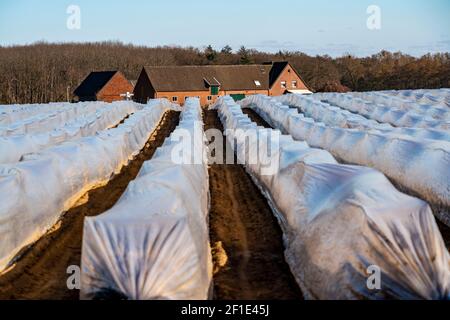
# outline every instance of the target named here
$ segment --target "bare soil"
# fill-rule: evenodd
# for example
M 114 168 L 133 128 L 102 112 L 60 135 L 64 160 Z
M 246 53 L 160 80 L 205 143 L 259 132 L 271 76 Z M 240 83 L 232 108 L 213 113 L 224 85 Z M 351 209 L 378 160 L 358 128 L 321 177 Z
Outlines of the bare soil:
M 53 300 L 72 299 L 79 299 L 79 290 L 68 290 L 66 283 L 68 275 L 66 271 L 68 266 L 73 265 L 80 266 L 83 223 L 85 216 L 93 216 L 101 214 L 112 207 L 118 200 L 125 190 L 130 181 L 135 179 L 143 163 L 151 158 L 156 150 L 177 126 L 179 121 L 179 112 L 169 111 L 164 116 L 158 128 L 137 156 L 104 186 L 90 191 L 83 197 L 85 202 L 69 210 L 52 229 L 43 237 L 26 250 L 11 270 L 0 277 L 0 299 L 49 299 Z
M 435 218 L 437 224 L 443 238 L 445 245 L 450 252 L 450 227 L 443 223 L 436 217 Z M 243 112 L 248 115 L 250 119 L 259 125 L 268 128 L 272 127 L 262 118 L 254 111 L 252 109 L 244 108 Z M 421 196 L 407 189 L 390 179 L 391 183 L 400 191 L 412 196 L 419 198 L 421 198 Z M 432 206 L 433 213 L 442 209 Z M 340 162 L 338 163 L 347 164 L 351 164 L 345 162 L 340 159 L 336 159 Z M 448 212 L 448 208 L 446 211 Z
M 242 165 L 232 164 L 212 164 L 209 169 L 211 198 L 210 219 L 210 235 L 214 265 L 214 299 L 225 300 L 246 299 L 250 300 L 265 299 L 302 299 L 302 294 L 284 259 L 284 249 L 282 241 L 282 232 L 266 200 L 245 170 Z M 212 128 L 224 130 L 215 110 L 207 110 L 203 115 L 206 130 Z
M 438 226 L 443 238 L 445 244 L 448 250 L 450 251 L 450 229 L 449 227 L 438 220 L 436 219 Z
M 272 128 L 260 115 L 253 110 L 248 108 L 243 108 L 242 110 L 244 114 L 245 114 L 254 122 L 258 125 L 267 128 Z

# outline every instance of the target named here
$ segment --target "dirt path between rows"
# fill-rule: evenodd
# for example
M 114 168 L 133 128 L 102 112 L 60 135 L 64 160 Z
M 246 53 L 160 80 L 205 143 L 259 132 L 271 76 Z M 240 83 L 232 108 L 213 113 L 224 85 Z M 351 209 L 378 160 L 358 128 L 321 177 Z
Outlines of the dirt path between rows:
M 248 108 L 243 108 L 242 110 L 244 114 L 245 114 L 254 122 L 258 125 L 267 128 L 272 128 L 262 117 L 253 110 Z
M 443 238 L 445 245 L 450 252 L 450 227 L 449 227 L 440 221 L 435 217 L 437 224 Z M 250 119 L 259 125 L 268 128 L 272 128 L 269 124 L 254 111 L 252 109 L 244 108 L 243 112 L 248 115 Z M 391 180 L 391 181 L 398 190 L 414 197 L 421 198 L 416 194 L 411 192 L 400 186 Z M 432 207 L 433 211 L 439 210 Z M 341 162 L 343 161 L 338 161 Z
M 129 182 L 136 177 L 144 161 L 149 160 L 155 151 L 178 125 L 180 112 L 169 111 L 164 116 L 159 126 L 139 155 L 134 159 L 104 186 L 90 191 L 84 198 L 86 202 L 71 209 L 67 212 L 53 229 L 29 248 L 10 271 L 0 277 L 0 299 L 79 299 L 79 290 L 68 290 L 66 283 L 68 275 L 66 271 L 69 265 L 80 265 L 83 222 L 85 216 L 93 216 L 98 215 L 111 208 L 117 201 L 125 190 Z
M 443 239 L 448 251 L 450 252 L 450 227 L 449 227 L 438 220 L 436 218 L 436 221 L 438 225 L 438 227 L 442 235 Z
M 302 299 L 302 294 L 284 259 L 284 249 L 282 241 L 282 232 L 266 200 L 245 170 L 242 165 L 224 164 L 212 164 L 209 169 L 211 198 L 210 219 L 210 234 L 214 263 L 214 298 L 221 300 L 248 299 L 252 300 L 261 299 Z M 209 110 L 203 113 L 205 130 L 213 128 L 223 131 L 223 127 L 217 115 L 217 111 Z

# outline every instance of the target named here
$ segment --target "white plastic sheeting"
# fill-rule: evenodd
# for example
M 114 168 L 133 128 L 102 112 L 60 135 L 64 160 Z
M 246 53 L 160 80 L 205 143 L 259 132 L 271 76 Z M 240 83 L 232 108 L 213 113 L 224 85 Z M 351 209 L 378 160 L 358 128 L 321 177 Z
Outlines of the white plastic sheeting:
M 385 123 L 389 123 L 398 127 L 408 127 L 427 128 L 441 130 L 450 130 L 450 119 L 436 119 L 406 108 L 401 108 L 390 105 L 392 104 L 379 103 L 372 102 L 353 96 L 352 94 L 332 93 L 315 93 L 313 98 L 322 100 L 359 114 L 374 120 Z M 367 98 L 371 96 L 367 95 L 364 97 Z
M 433 100 L 428 94 L 426 99 L 424 94 L 421 98 L 425 100 L 415 99 L 417 100 L 412 101 L 401 96 L 390 95 L 386 93 L 378 91 L 372 91 L 370 92 L 352 92 L 347 94 L 378 104 L 381 104 L 397 108 L 403 110 L 408 111 L 412 110 L 418 114 L 440 120 L 450 120 L 450 110 L 447 104 L 447 99 L 443 97 L 433 96 Z
M 52 109 L 49 106 L 37 108 L 43 112 L 34 111 L 30 111 L 34 115 L 30 116 L 19 112 L 3 114 L 0 118 L 2 123 L 6 122 L 8 123 L 0 126 L 0 136 L 6 136 L 22 134 L 33 134 L 45 132 L 60 128 L 82 116 L 86 117 L 92 115 L 110 104 L 103 102 L 84 102 L 82 103 L 65 104 L 61 107 Z M 12 121 L 12 118 L 17 118 L 20 113 L 20 118 L 24 117 L 24 118 L 16 121 Z M 45 109 L 51 109 L 46 112 Z
M 438 206 L 450 208 L 450 143 L 446 141 L 440 141 L 422 140 L 402 135 L 390 134 L 383 134 L 375 132 L 341 128 L 330 127 L 299 114 L 297 110 L 275 103 L 270 97 L 259 95 L 246 98 L 246 104 L 252 107 L 270 124 L 286 133 L 292 135 L 294 139 L 306 141 L 312 146 L 329 151 L 336 157 L 346 162 L 371 167 L 379 170 L 398 183 L 419 195 L 424 199 Z M 435 212 L 445 224 L 450 224 L 450 219 L 445 212 Z
M 60 111 L 64 109 L 68 109 L 74 106 L 74 103 L 62 102 L 57 103 L 39 104 L 20 104 L 4 105 L 0 105 L 0 126 L 4 126 L 41 114 Z M 80 103 L 79 106 L 84 104 Z M 88 102 L 89 104 L 92 102 Z
M 107 129 L 116 125 L 128 115 L 135 112 L 144 106 L 131 102 L 116 102 L 107 105 L 93 114 L 86 116 L 84 115 L 76 118 L 60 128 L 50 131 L 34 134 L 26 134 L 6 136 L 0 136 L 0 163 L 11 163 L 19 161 L 23 155 L 34 152 L 37 152 L 45 148 L 67 141 L 96 134 L 96 132 Z
M 362 116 L 336 106 L 332 106 L 310 96 L 286 94 L 286 95 L 272 97 L 276 102 L 298 108 L 305 116 L 313 119 L 318 122 L 322 122 L 327 125 L 353 129 L 370 130 L 376 130 L 382 133 L 392 133 L 400 135 L 406 135 L 417 138 L 424 139 L 439 140 L 450 141 L 450 131 L 421 128 L 416 128 L 394 127 L 387 123 L 380 123 L 374 120 L 368 119 Z M 246 100 L 241 103 L 249 103 L 251 100 Z
M 330 154 L 323 150 L 310 148 L 307 143 L 293 140 L 291 136 L 282 136 L 278 148 L 273 156 L 279 158 L 279 170 L 273 175 L 261 175 L 263 163 L 246 164 L 247 170 L 261 188 L 271 204 L 283 229 L 286 249 L 285 256 L 295 277 L 307 299 L 382 299 L 386 298 L 409 299 L 434 299 L 450 297 L 450 283 L 449 256 L 429 206 L 423 201 L 403 194 L 396 190 L 383 174 L 370 168 L 338 164 Z M 230 97 L 220 98 L 217 105 L 225 129 L 243 129 L 239 131 L 229 131 L 227 138 L 232 146 L 236 140 L 237 155 L 241 157 L 250 154 L 255 146 L 267 140 L 267 129 L 262 129 L 248 119 Z M 381 271 L 380 289 L 369 289 L 368 284 L 368 267 Z M 241 132 L 249 129 L 258 129 L 259 143 L 246 144 L 246 135 Z
M 139 153 L 160 120 L 165 111 L 174 106 L 166 100 L 152 100 L 144 109 L 133 114 L 122 124 L 116 128 L 100 132 L 96 135 L 82 138 L 52 147 L 38 153 L 31 154 L 24 157 L 23 161 L 9 165 L 0 165 L 0 271 L 4 269 L 20 249 L 37 240 L 59 219 L 61 213 L 71 208 L 82 195 L 92 188 L 105 183 L 135 156 Z
M 201 124 L 201 111 L 198 98 L 189 98 L 185 104 L 179 126 L 156 152 L 151 160 L 144 163 L 136 179 L 129 184 L 125 192 L 113 208 L 99 216 L 85 218 L 82 253 L 82 277 L 81 298 L 88 299 L 110 297 L 111 293 L 124 298 L 144 300 L 157 299 L 208 299 L 212 278 L 212 265 L 207 224 L 209 188 L 208 183 L 208 175 L 202 125 L 195 127 L 196 123 Z M 189 145 L 193 149 L 182 147 L 183 162 L 174 161 L 173 156 L 181 143 L 178 139 L 186 136 L 191 139 Z
M 444 88 L 442 89 L 428 89 L 406 90 L 392 90 L 380 91 L 380 92 L 388 95 L 397 96 L 412 102 L 423 104 L 427 104 L 443 106 L 444 105 L 450 107 L 450 88 Z

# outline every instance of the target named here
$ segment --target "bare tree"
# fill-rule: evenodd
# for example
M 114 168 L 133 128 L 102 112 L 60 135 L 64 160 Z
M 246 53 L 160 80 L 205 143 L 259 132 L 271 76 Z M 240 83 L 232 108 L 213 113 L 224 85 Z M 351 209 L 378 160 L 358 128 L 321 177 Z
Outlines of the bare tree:
M 18 46 L 0 47 L 0 104 L 25 103 L 46 103 L 52 101 L 66 101 L 68 88 L 71 93 L 90 72 L 96 70 L 120 70 L 130 79 L 136 79 L 144 65 L 194 65 L 217 64 L 248 64 L 272 61 L 288 60 L 310 86 L 315 90 L 328 91 L 398 89 L 431 88 L 450 87 L 450 53 L 430 54 L 417 58 L 398 52 L 393 53 L 384 51 L 369 57 L 360 58 L 348 55 L 334 59 L 328 56 L 310 56 L 300 52 L 281 51 L 275 54 L 257 51 L 243 46 L 235 54 L 229 45 L 217 52 L 211 45 L 201 50 L 193 47 L 148 47 L 128 45 L 112 41 L 107 42 L 78 44 L 74 43 L 52 44 L 41 42 L 26 46 Z

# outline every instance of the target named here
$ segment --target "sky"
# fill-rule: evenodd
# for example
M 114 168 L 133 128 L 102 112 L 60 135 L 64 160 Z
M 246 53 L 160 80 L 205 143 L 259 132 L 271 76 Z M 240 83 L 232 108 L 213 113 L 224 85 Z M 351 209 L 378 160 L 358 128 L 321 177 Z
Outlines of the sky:
M 154 46 L 169 45 L 203 47 L 210 44 L 217 50 L 228 44 L 236 51 L 241 45 L 263 51 L 276 52 L 280 50 L 301 51 L 311 55 L 326 54 L 336 57 L 345 54 L 364 56 L 384 50 L 404 52 L 416 56 L 431 52 L 450 52 L 450 0 L 302 0 L 126 0 L 0 0 L 0 45 L 29 44 L 37 41 L 58 42 L 78 42 L 111 40 L 139 45 Z M 67 9 L 74 5 L 79 9 L 79 15 Z M 375 5 L 378 11 L 367 12 L 370 5 Z M 372 23 L 370 29 L 367 24 L 368 20 Z

